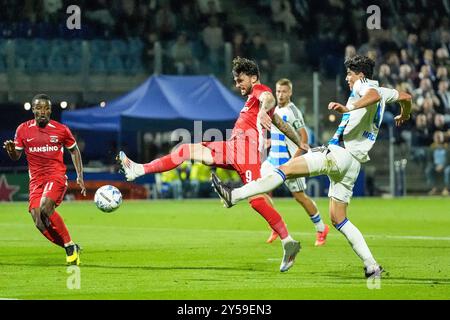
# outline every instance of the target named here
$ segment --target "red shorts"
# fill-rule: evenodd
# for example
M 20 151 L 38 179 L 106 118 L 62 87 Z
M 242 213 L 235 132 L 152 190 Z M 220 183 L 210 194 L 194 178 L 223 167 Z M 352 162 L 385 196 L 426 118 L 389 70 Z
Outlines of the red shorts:
M 56 206 L 59 206 L 62 202 L 68 185 L 66 176 L 59 176 L 57 177 L 50 177 L 36 181 L 30 182 L 29 189 L 29 210 L 31 213 L 31 209 L 38 208 L 40 207 L 41 198 L 45 197 L 49 198 L 55 202 Z
M 261 177 L 260 172 L 261 165 L 260 158 L 260 153 L 258 150 L 258 145 L 255 140 L 234 139 L 226 141 L 208 142 L 203 142 L 202 145 L 210 149 L 214 160 L 214 166 L 226 169 L 232 169 L 238 172 L 244 184 L 248 183 Z

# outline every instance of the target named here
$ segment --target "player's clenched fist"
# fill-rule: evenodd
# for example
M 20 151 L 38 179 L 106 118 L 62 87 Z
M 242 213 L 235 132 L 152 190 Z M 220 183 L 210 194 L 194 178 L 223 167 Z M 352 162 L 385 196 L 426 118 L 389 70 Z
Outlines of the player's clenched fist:
M 11 153 L 15 151 L 15 145 L 14 141 L 10 140 L 8 140 L 4 142 L 3 148 L 9 153 Z

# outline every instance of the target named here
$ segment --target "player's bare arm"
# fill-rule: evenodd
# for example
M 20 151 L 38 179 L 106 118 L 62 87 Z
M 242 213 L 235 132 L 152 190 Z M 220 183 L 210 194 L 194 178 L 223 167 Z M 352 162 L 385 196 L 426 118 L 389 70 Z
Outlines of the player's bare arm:
M 297 157 L 303 154 L 309 150 L 310 148 L 309 144 L 308 143 L 308 135 L 307 130 L 303 127 L 299 129 L 298 128 L 297 132 L 300 137 L 301 141 L 301 145 L 295 154 L 294 157 Z
M 299 147 L 299 149 L 303 149 L 305 146 L 303 145 L 301 137 L 298 134 L 293 128 L 291 125 L 284 121 L 283 120 L 279 115 L 275 114 L 274 115 L 272 119 L 272 123 L 287 137 Z
M 268 114 L 266 113 L 275 107 L 276 103 L 275 97 L 274 97 L 272 93 L 271 93 L 267 91 L 261 94 L 260 98 L 259 98 L 261 103 L 260 110 L 258 116 L 258 118 L 263 127 L 269 130 L 271 126 L 272 120 Z
M 77 184 L 80 186 L 81 190 L 81 194 L 86 197 L 86 190 L 84 182 L 83 173 L 83 165 L 80 151 L 77 145 L 76 144 L 73 148 L 69 149 L 73 163 L 74 164 L 77 175 Z
M 412 104 L 412 96 L 409 94 L 405 92 L 400 92 L 399 90 L 399 97 L 397 101 L 400 105 L 401 109 L 401 113 L 394 118 L 396 125 L 397 126 L 398 126 L 402 125 L 405 121 L 409 120 L 411 112 Z
M 6 151 L 11 159 L 15 161 L 19 160 L 22 154 L 22 150 L 18 150 L 15 148 L 15 144 L 14 141 L 10 140 L 6 140 L 3 145 L 3 147 Z
M 340 113 L 345 113 L 358 109 L 367 107 L 376 103 L 381 99 L 381 97 L 377 90 L 373 89 L 369 89 L 365 95 L 355 102 L 354 102 L 352 107 L 350 108 L 339 103 L 335 102 L 330 102 L 327 109 L 336 111 Z

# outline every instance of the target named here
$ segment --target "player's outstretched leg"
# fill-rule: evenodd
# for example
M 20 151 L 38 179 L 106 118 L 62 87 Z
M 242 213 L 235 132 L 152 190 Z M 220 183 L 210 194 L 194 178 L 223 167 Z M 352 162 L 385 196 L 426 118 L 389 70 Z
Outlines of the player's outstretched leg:
M 123 151 L 120 151 L 118 157 L 117 155 L 116 159 L 127 180 L 128 181 L 132 181 L 141 176 L 145 174 L 144 168 L 142 164 L 140 164 L 136 163 L 129 159 Z
M 144 164 L 135 163 L 127 157 L 122 150 L 116 158 L 116 159 L 128 181 L 132 181 L 137 178 L 145 174 L 158 173 L 169 171 L 177 167 L 187 160 L 193 160 L 200 161 L 208 165 L 212 165 L 214 162 L 211 152 L 211 150 L 201 144 L 184 144 L 175 148 L 172 153 Z

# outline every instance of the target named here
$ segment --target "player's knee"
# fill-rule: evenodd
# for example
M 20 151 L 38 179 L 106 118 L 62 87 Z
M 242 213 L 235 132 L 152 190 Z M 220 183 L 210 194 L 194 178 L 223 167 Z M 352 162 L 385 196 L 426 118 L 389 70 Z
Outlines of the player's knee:
M 41 215 L 40 211 L 34 210 L 32 210 L 31 213 L 32 218 L 35 225 L 38 230 L 42 231 L 46 229 L 44 224 L 43 223 L 40 215 Z
M 40 206 L 40 212 L 41 216 L 43 215 L 48 218 L 54 211 L 54 207 L 52 203 L 46 202 Z
M 290 177 L 293 173 L 292 169 L 291 168 L 288 164 L 286 164 L 281 166 L 277 169 L 283 172 L 287 179 L 291 178 Z

